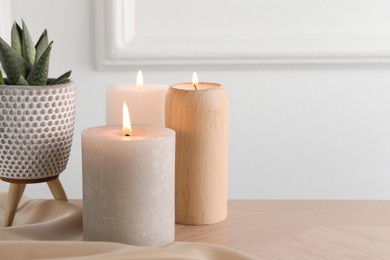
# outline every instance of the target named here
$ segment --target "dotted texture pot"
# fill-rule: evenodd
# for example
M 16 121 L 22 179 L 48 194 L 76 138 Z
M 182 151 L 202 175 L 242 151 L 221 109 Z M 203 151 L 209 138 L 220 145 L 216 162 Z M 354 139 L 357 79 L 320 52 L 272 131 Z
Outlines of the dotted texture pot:
M 48 179 L 58 176 L 66 167 L 69 157 L 73 136 L 75 112 L 75 86 L 73 82 L 70 83 L 50 86 L 16 86 L 8 85 L 0 86 L 0 178 L 4 180 L 15 181 L 36 181 Z

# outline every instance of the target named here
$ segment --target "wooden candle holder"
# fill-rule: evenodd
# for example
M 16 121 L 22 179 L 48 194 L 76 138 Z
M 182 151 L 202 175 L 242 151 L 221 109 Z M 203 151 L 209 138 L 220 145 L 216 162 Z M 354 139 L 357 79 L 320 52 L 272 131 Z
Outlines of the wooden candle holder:
M 3 178 L 0 178 L 2 180 L 10 183 L 10 185 L 8 193 L 7 204 L 4 217 L 4 227 L 8 227 L 12 225 L 17 209 L 19 203 L 25 189 L 26 184 L 39 183 L 46 181 L 53 196 L 57 200 L 68 201 L 66 194 L 58 177 L 58 176 L 48 178 L 39 180 L 19 180 Z
M 175 211 L 176 223 L 194 225 L 212 224 L 225 220 L 227 213 L 227 168 L 228 146 L 228 95 L 219 84 L 202 82 L 198 85 L 195 91 L 191 83 L 179 83 L 169 88 L 166 98 L 166 126 L 176 131 L 175 199 Z

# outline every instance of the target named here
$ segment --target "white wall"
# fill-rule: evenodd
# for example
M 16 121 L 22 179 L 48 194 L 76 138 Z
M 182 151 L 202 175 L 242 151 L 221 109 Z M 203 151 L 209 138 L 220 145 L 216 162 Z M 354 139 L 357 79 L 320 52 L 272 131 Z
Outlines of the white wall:
M 201 80 L 223 83 L 230 97 L 229 198 L 337 199 L 390 199 L 390 66 L 361 63 L 355 65 L 331 64 L 320 65 L 275 64 L 253 67 L 237 66 L 224 69 L 196 68 Z M 23 17 L 30 26 L 30 30 L 36 39 L 44 28 L 48 29 L 50 37 L 54 42 L 51 60 L 51 75 L 55 76 L 68 69 L 73 69 L 73 79 L 77 85 L 77 115 L 74 141 L 70 160 L 67 169 L 60 177 L 70 198 L 80 198 L 82 194 L 80 132 L 86 128 L 104 124 L 104 93 L 106 85 L 114 83 L 134 82 L 137 69 L 106 71 L 97 70 L 95 65 L 94 1 L 66 0 L 12 0 L 12 18 L 18 20 Z M 145 82 L 171 85 L 175 82 L 188 81 L 193 69 L 146 69 L 144 73 Z M 28 186 L 25 193 L 32 197 L 50 197 L 48 190 L 42 183 Z M 6 191 L 7 185 L 0 182 L 0 191 Z

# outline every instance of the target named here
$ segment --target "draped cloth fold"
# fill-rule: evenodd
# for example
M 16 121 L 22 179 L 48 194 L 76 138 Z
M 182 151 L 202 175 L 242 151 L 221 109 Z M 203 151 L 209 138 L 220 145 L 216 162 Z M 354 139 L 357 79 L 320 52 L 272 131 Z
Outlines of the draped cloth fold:
M 23 197 L 19 205 L 17 213 L 12 227 L 0 227 L 0 259 L 63 259 L 67 258 L 74 259 L 253 259 L 255 258 L 235 250 L 220 246 L 202 243 L 175 242 L 164 248 L 152 248 L 127 245 L 118 243 L 102 242 L 89 242 L 83 241 L 82 228 L 82 208 L 77 205 L 61 201 L 53 200 L 33 200 Z M 3 220 L 7 197 L 7 193 L 0 193 L 0 223 Z

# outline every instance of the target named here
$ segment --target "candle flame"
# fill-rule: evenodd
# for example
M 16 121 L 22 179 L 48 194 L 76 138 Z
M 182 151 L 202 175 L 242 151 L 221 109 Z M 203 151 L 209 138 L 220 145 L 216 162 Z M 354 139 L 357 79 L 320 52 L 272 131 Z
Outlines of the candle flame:
M 192 83 L 195 88 L 196 91 L 199 83 L 198 80 L 198 78 L 197 73 L 195 72 L 194 71 L 192 78 Z
M 128 108 L 126 103 L 124 101 L 123 106 L 123 128 L 122 126 L 123 134 L 126 136 L 130 136 L 130 135 L 132 131 L 130 118 Z
M 137 89 L 143 89 L 143 75 L 141 70 L 139 70 L 137 74 L 137 78 L 136 83 Z

